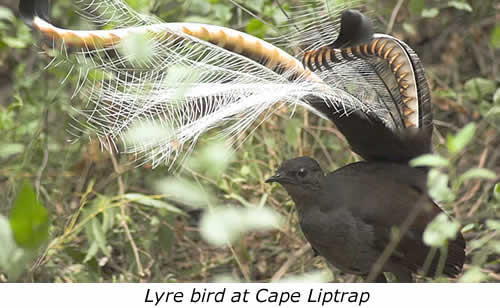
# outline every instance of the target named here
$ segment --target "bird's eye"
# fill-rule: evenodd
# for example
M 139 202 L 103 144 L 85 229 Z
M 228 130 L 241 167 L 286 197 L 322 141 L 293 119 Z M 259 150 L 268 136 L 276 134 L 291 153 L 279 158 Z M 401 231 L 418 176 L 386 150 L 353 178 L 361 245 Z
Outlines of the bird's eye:
M 303 168 L 301 168 L 297 173 L 299 177 L 305 177 L 307 174 L 307 170 L 306 170 Z

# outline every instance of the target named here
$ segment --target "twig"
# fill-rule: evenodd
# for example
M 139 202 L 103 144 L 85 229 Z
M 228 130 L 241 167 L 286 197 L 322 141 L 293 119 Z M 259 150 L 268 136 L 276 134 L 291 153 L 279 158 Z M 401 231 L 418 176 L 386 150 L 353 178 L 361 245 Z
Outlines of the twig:
M 39 198 L 40 191 L 41 179 L 43 172 L 47 166 L 48 160 L 48 154 L 49 156 L 48 149 L 48 111 L 45 109 L 43 113 L 43 129 L 45 133 L 46 136 L 45 141 L 43 147 L 43 159 L 39 169 L 38 168 L 37 175 L 35 184 L 36 190 L 36 194 Z
M 455 203 L 455 208 L 459 207 L 458 206 L 458 205 L 471 199 L 479 189 L 480 188 L 481 180 L 479 179 L 475 181 L 474 185 L 460 200 Z M 478 164 L 478 168 L 483 168 L 485 164 L 486 160 L 488 156 L 488 148 L 485 148 L 480 157 L 479 163 Z M 457 218 L 460 218 L 458 209 L 455 209 L 455 213 L 457 214 Z
M 296 260 L 296 259 L 302 255 L 311 248 L 310 244 L 305 244 L 302 248 L 295 252 L 292 256 L 287 259 L 276 273 L 272 276 L 271 281 L 271 282 L 275 282 L 279 281 L 282 277 Z
M 237 263 L 240 270 L 244 277 L 247 282 L 250 282 L 250 277 L 248 269 L 248 267 L 243 265 L 240 261 L 234 249 L 231 244 L 228 244 L 228 246 L 234 257 Z
M 144 277 L 144 273 L 142 263 L 141 263 L 137 247 L 129 229 L 128 225 L 126 221 L 126 216 L 124 204 L 123 202 L 120 206 L 121 212 L 121 224 L 124 228 L 129 242 L 132 248 L 138 269 L 138 273 L 141 278 Z M 109 153 L 115 172 L 117 175 L 119 190 L 119 194 L 122 195 L 125 193 L 125 188 L 121 174 L 120 168 L 112 151 L 110 149 Z
M 396 19 L 399 11 L 404 1 L 405 0 L 399 0 L 393 10 L 391 16 L 389 23 L 387 27 L 386 33 L 391 33 Z
M 425 202 L 425 198 L 422 197 L 408 214 L 404 222 L 401 224 L 396 236 L 393 237 L 380 256 L 376 261 L 372 267 L 371 271 L 367 277 L 365 282 L 373 282 L 378 275 L 382 272 L 384 266 L 387 262 L 397 247 L 402 238 L 416 219 L 421 210 L 423 205 L 418 204 L 421 202 Z

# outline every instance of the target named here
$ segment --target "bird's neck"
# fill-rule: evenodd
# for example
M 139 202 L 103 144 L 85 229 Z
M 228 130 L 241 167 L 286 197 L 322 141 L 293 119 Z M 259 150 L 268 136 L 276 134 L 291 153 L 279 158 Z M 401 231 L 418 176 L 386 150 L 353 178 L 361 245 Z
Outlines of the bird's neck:
M 323 191 L 320 186 L 314 187 L 302 186 L 298 187 L 294 185 L 285 185 L 285 188 L 290 196 L 294 202 L 299 214 L 303 215 L 307 208 L 318 206 L 320 203 L 321 195 Z

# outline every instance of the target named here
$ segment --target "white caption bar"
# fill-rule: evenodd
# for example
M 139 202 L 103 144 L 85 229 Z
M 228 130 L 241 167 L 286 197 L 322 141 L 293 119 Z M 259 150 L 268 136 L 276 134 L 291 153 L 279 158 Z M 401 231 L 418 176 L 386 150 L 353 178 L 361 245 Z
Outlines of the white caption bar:
M 499 284 L 259 284 L 233 284 L 0 284 L 0 302 L 3 307 L 49 307 L 53 308 L 124 307 L 251 307 L 388 307 L 407 308 L 416 307 L 420 308 L 435 307 L 499 307 L 500 303 L 498 295 L 500 288 Z

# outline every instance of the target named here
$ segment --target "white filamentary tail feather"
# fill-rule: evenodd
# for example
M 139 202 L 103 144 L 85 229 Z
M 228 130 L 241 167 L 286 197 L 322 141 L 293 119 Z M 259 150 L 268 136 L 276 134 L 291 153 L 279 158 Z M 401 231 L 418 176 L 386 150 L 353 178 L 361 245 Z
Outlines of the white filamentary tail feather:
M 71 74 L 79 79 L 74 93 L 87 100 L 83 108 L 76 108 L 77 120 L 95 132 L 101 141 L 111 142 L 114 146 L 115 140 L 123 140 L 126 152 L 136 154 L 155 166 L 166 162 L 171 163 L 183 152 L 188 153 L 200 135 L 211 129 L 221 127 L 219 135 L 229 140 L 245 131 L 263 113 L 274 106 L 284 104 L 310 106 L 303 100 L 312 95 L 322 98 L 331 108 L 333 112 L 347 112 L 368 107 L 333 82 L 327 85 L 294 58 L 271 44 L 240 32 L 222 27 L 184 23 L 163 23 L 156 18 L 136 13 L 120 0 L 105 1 L 82 0 L 75 2 L 82 16 L 99 25 L 113 25 L 117 29 L 89 31 L 73 31 L 55 27 L 41 18 L 35 18 L 35 26 L 48 36 L 61 44 L 60 60 L 71 64 Z M 232 51 L 208 42 L 210 35 L 219 35 L 221 40 L 231 38 L 244 45 L 261 47 L 266 53 L 276 54 L 266 63 L 261 63 L 237 53 L 238 45 Z M 164 129 L 162 138 L 155 136 L 134 139 L 132 143 L 126 137 L 132 128 L 140 126 L 143 121 Z M 131 43 L 145 43 L 142 49 L 148 50 L 145 55 L 137 55 L 130 51 L 124 51 L 125 40 L 138 36 L 139 40 Z M 277 59 L 289 66 L 277 72 L 270 63 Z M 183 145 L 189 145 L 187 152 Z M 339 77 L 339 85 L 344 81 Z
M 52 65 L 67 63 L 70 67 L 68 76 L 77 80 L 74 96 L 85 99 L 83 107 L 75 107 L 75 117 L 85 131 L 92 130 L 101 141 L 112 145 L 112 149 L 117 149 L 116 141 L 121 141 L 125 146 L 124 151 L 135 155 L 154 166 L 172 163 L 183 154 L 189 153 L 201 134 L 218 127 L 218 136 L 232 142 L 261 116 L 269 116 L 269 111 L 284 105 L 305 107 L 319 115 L 330 119 L 333 114 L 337 118 L 358 111 L 373 114 L 390 129 L 399 129 L 404 123 L 393 117 L 399 108 L 405 108 L 393 94 L 401 90 L 403 94 L 409 93 L 405 79 L 399 78 L 406 88 L 399 88 L 395 78 L 390 85 L 376 71 L 376 66 L 387 65 L 389 50 L 380 59 L 369 62 L 344 49 L 332 68 L 314 73 L 304 66 L 299 60 L 272 44 L 239 31 L 218 26 L 188 23 L 166 23 L 154 17 L 138 14 L 120 0 L 99 1 L 95 0 L 77 0 L 76 5 L 80 14 L 97 25 L 104 25 L 112 29 L 81 31 L 58 28 L 41 18 L 34 16 L 33 26 L 58 45 L 59 54 Z M 298 8 L 300 12 L 294 16 L 292 31 L 274 40 L 278 45 L 295 50 L 307 60 L 313 56 L 308 50 L 320 49 L 333 43 L 338 34 L 340 14 L 348 7 L 327 1 L 311 0 L 309 4 Z M 418 106 L 409 106 L 407 124 L 418 127 Z M 126 138 L 136 128 L 157 127 L 157 133 L 144 134 L 140 137 Z M 394 103 L 390 113 L 385 101 Z M 412 67 L 407 60 L 404 72 Z M 311 98 L 315 99 L 316 106 L 311 106 Z

